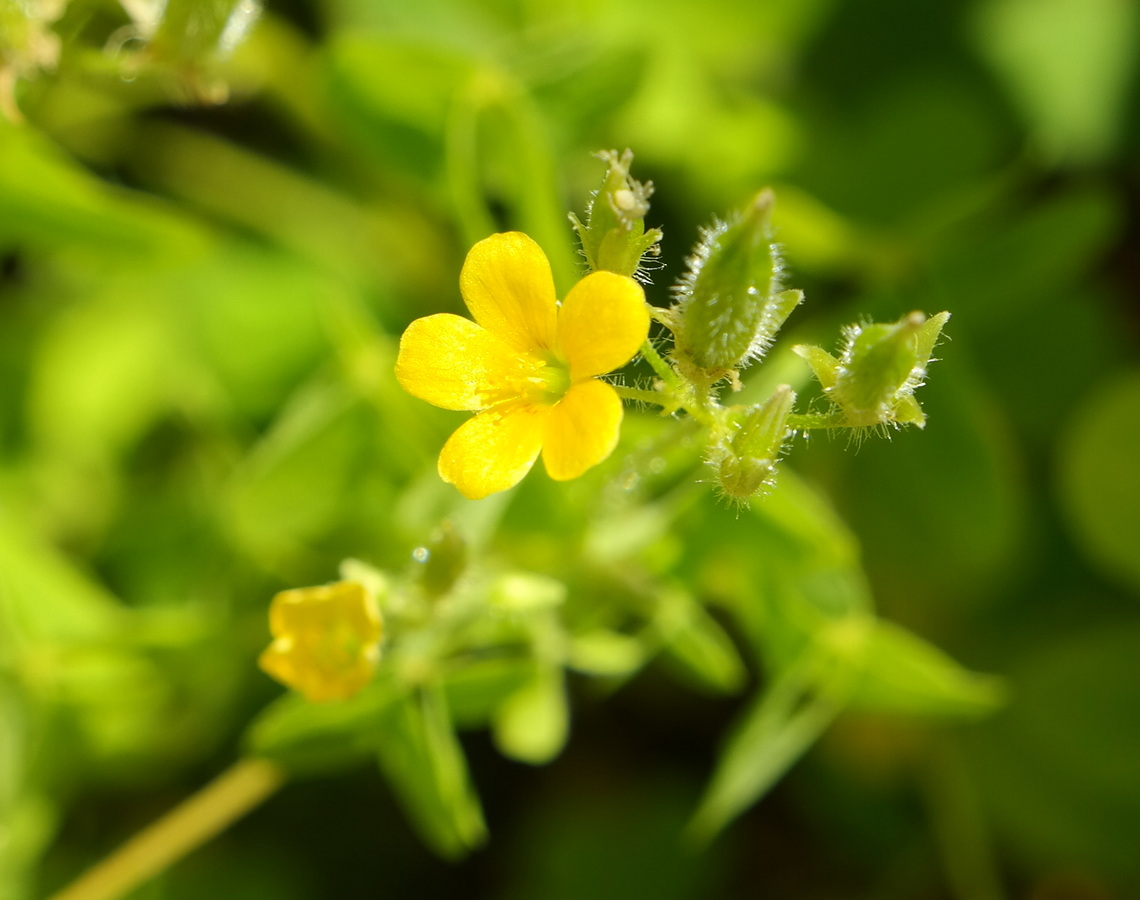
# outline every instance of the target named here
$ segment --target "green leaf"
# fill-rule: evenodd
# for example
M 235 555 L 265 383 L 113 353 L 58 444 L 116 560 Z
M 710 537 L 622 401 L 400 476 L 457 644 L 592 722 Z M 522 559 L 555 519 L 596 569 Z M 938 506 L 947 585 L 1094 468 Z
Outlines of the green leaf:
M 690 839 L 702 844 L 707 843 L 733 819 L 762 797 L 817 739 L 842 709 L 843 695 L 852 674 L 845 662 L 829 659 L 827 650 L 812 648 L 793 665 L 777 676 L 769 688 L 754 699 L 734 728 L 721 754 L 710 783 L 686 832 Z
M 443 46 L 357 35 L 341 37 L 330 44 L 327 53 L 334 111 L 341 112 L 347 127 L 388 160 L 425 177 L 438 175 L 442 169 L 444 129 L 457 93 L 472 71 L 473 63 L 463 55 Z
M 291 692 L 267 708 L 253 721 L 245 735 L 245 743 L 249 754 L 271 758 L 296 774 L 318 774 L 366 759 L 376 752 L 380 741 L 378 726 L 382 718 L 403 695 L 405 688 L 393 679 L 379 680 L 347 700 L 333 703 L 313 703 Z
M 302 388 L 282 413 L 269 435 L 248 456 L 234 479 L 230 499 L 231 525 L 239 539 L 254 552 L 272 557 L 298 551 L 302 542 L 314 539 L 337 522 L 364 441 L 362 419 L 355 414 L 354 401 L 337 385 L 319 381 Z
M 982 51 L 987 55 L 1036 134 L 1039 143 L 1050 157 L 1078 164 L 1099 161 L 1111 150 L 1125 111 L 1131 79 L 1136 67 L 1135 32 L 1140 20 L 1132 0 L 993 0 L 979 7 L 977 34 Z
M 664 651 L 668 659 L 677 664 L 693 679 L 704 688 L 720 693 L 731 693 L 740 689 L 748 672 L 733 641 L 715 619 L 685 590 L 677 588 L 663 592 L 659 600 L 659 606 L 654 622 L 664 644 Z
M 633 636 L 603 629 L 597 629 L 571 637 L 569 664 L 574 670 L 597 676 L 623 676 L 631 674 L 642 666 L 646 659 L 646 649 L 642 641 Z
M 502 656 L 474 660 L 446 672 L 443 685 L 449 710 L 457 728 L 480 727 L 487 725 L 495 712 L 506 699 L 519 690 L 533 677 L 534 663 L 529 657 L 512 657 Z
M 172 395 L 178 363 L 173 334 L 156 285 L 122 287 L 122 294 L 97 297 L 58 316 L 45 336 L 35 366 L 31 400 L 32 421 L 38 438 L 54 453 L 83 462 L 110 460 L 126 450 L 164 410 Z
M 465 758 L 452 724 L 444 695 L 438 687 L 428 685 L 395 702 L 382 727 L 378 755 L 381 768 L 426 843 L 445 858 L 459 858 L 485 841 L 486 830 L 479 802 L 470 781 Z
M 968 671 L 934 646 L 899 626 L 880 620 L 875 623 L 861 649 L 861 670 L 855 682 L 849 703 L 852 709 L 915 716 L 974 718 L 990 714 L 1002 705 L 1005 693 L 999 680 Z
M 1060 471 L 1062 495 L 1068 514 L 1068 523 L 1084 553 L 1107 574 L 1140 593 L 1140 465 L 1140 369 L 1116 376 L 1086 401 L 1067 429 L 1062 447 Z
M 12 126 L 0 117 L 0 241 L 19 240 L 50 248 L 72 246 L 96 253 L 116 254 L 133 265 L 155 258 L 176 260 L 200 253 L 207 245 L 206 234 L 187 219 L 179 219 L 139 196 L 112 189 L 75 164 L 34 129 Z
M 547 763 L 560 753 L 566 742 L 569 731 L 569 714 L 562 671 L 558 667 L 543 666 L 535 671 L 529 682 L 513 693 L 498 709 L 493 720 L 493 733 L 496 744 L 503 754 L 518 760 L 536 765 Z
M 27 647 L 31 648 L 70 643 L 75 644 L 105 640 L 117 632 L 124 623 L 126 612 L 104 587 L 78 568 L 58 550 L 42 540 L 24 524 L 0 512 L 0 657 Z

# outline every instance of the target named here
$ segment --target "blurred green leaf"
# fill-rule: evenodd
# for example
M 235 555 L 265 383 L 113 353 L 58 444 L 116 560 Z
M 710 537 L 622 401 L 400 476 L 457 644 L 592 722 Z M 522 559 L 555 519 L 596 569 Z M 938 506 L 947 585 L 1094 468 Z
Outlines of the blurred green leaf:
M 1002 78 L 1046 154 L 1052 159 L 1079 165 L 1104 159 L 1117 137 L 1136 63 L 1135 35 L 1140 24 L 1136 5 L 1128 0 L 989 0 L 977 7 L 976 30 L 979 46 Z
M 383 679 L 375 682 L 356 695 L 344 701 L 323 704 L 313 703 L 294 693 L 287 694 L 265 709 L 250 725 L 245 736 L 245 747 L 251 755 L 267 757 L 282 764 L 292 773 L 321 775 L 349 764 L 365 761 L 375 753 L 379 745 L 379 721 L 403 695 L 404 688 L 393 679 Z
M 939 301 L 955 313 L 954 329 L 1004 329 L 1004 335 L 1016 335 L 1020 317 L 1040 315 L 1041 298 L 1054 295 L 1060 285 L 1077 285 L 1096 263 L 1107 241 L 1118 229 L 1122 210 L 1119 197 L 1105 187 L 1093 184 L 1060 191 L 1027 209 L 1006 210 L 987 221 L 970 223 L 960 236 L 935 248 L 934 275 Z
M 840 711 L 852 673 L 844 661 L 831 657 L 827 649 L 811 648 L 803 657 L 776 676 L 770 685 L 753 699 L 733 729 L 720 755 L 710 782 L 688 827 L 688 837 L 703 844 L 711 840 L 723 827 L 762 797 L 819 737 Z
M 1111 577 L 1131 586 L 1134 591 L 1140 593 L 1140 470 L 1136 462 L 1140 459 L 1140 369 L 1123 372 L 1099 386 L 1077 411 L 1066 428 L 1059 463 L 1061 496 L 1068 512 L 1068 524 L 1087 557 Z
M 235 477 L 230 497 L 231 523 L 237 536 L 254 552 L 276 558 L 285 553 L 300 551 L 301 546 L 335 524 L 342 513 L 343 501 L 361 452 L 362 424 L 355 402 L 339 387 L 318 381 L 300 390 L 283 412 L 271 432 L 259 443 Z
M 0 510 L 0 623 L 0 652 L 10 654 L 15 650 L 34 650 L 66 643 L 76 644 L 106 639 L 123 624 L 125 613 L 116 600 L 104 587 L 74 565 L 67 557 L 10 516 Z
M 484 727 L 490 722 L 494 713 L 506 699 L 523 688 L 534 677 L 534 663 L 530 658 L 521 656 L 513 657 L 502 656 L 468 661 L 447 672 L 443 682 L 448 708 L 457 727 L 464 728 Z
M 470 782 L 463 751 L 453 730 L 445 699 L 438 688 L 426 687 L 404 697 L 394 705 L 380 732 L 379 760 L 386 777 L 425 841 L 440 854 L 449 858 L 460 857 L 486 840 L 486 831 L 479 803 Z
M 969 672 L 944 653 L 912 633 L 894 624 L 879 619 L 874 625 L 860 651 L 862 663 L 848 702 L 851 710 L 892 713 L 897 715 L 960 718 L 976 718 L 992 713 L 1002 704 L 1004 692 L 999 680 Z
M 934 595 L 948 603 L 980 605 L 997 592 L 1015 561 L 1018 542 L 1023 538 L 1027 515 L 1021 461 L 1022 450 L 1015 442 L 1015 434 L 956 343 L 934 351 L 947 360 L 938 363 L 922 393 L 930 419 L 926 433 L 901 433 L 891 441 L 867 442 L 855 455 L 838 446 L 823 448 L 848 475 L 835 488 L 845 512 L 864 540 L 867 571 L 873 575 L 882 600 L 904 609 L 908 603 L 924 607 Z M 915 585 L 923 585 L 921 596 L 915 594 Z
M 153 287 L 164 294 L 186 350 L 195 354 L 196 360 L 206 367 L 228 405 L 258 421 L 273 412 L 330 349 L 323 321 L 325 302 L 336 289 L 327 279 L 295 257 L 234 240 L 206 264 Z
M 1134 620 L 1054 631 L 1011 653 L 1007 675 L 1017 691 L 1007 710 L 973 735 L 970 753 L 986 808 L 1003 843 L 1012 847 L 1019 857 L 1038 869 L 1100 872 L 1132 885 L 1140 878 L 1140 863 L 1135 852 L 1140 840 L 1140 718 L 1137 714 L 1135 678 L 1140 632 Z
M 646 649 L 642 641 L 635 637 L 617 632 L 601 629 L 597 629 L 572 636 L 568 665 L 577 671 L 596 676 L 626 676 L 639 669 L 646 662 Z
M 774 491 L 751 505 L 752 515 L 741 519 L 741 528 L 719 530 L 721 549 L 711 555 L 708 565 L 711 585 L 726 597 L 726 605 L 741 622 L 750 641 L 760 652 L 766 664 L 778 670 L 796 658 L 826 624 L 869 612 L 873 603 L 858 558 L 858 544 L 826 500 L 784 465 Z
M 567 740 L 569 732 L 569 711 L 561 668 L 540 665 L 533 673 L 528 682 L 512 693 L 497 710 L 493 719 L 493 733 L 496 745 L 505 755 L 537 766 L 548 762 L 560 753 Z
M 327 47 L 331 96 L 350 133 L 384 158 L 423 179 L 437 178 L 442 173 L 444 132 L 458 93 L 473 71 L 474 62 L 460 51 L 436 44 L 360 34 L 339 38 Z
M 207 247 L 206 234 L 188 217 L 168 212 L 150 198 L 112 189 L 72 161 L 33 129 L 16 127 L 0 117 L 0 241 L 28 241 L 37 246 L 54 249 L 76 247 L 95 254 L 110 253 L 137 263 L 154 259 L 174 261 L 195 256 Z
M 179 374 L 178 350 L 166 313 L 160 286 L 146 283 L 92 299 L 57 317 L 50 332 L 44 337 L 34 374 L 31 417 L 38 437 L 48 452 L 79 462 L 108 462 L 122 454 L 164 410 L 174 396 Z
M 657 599 L 658 603 L 653 622 L 663 644 L 664 653 L 668 659 L 681 667 L 691 679 L 704 688 L 718 692 L 731 693 L 741 689 L 748 672 L 733 641 L 717 621 L 681 587 L 663 589 Z

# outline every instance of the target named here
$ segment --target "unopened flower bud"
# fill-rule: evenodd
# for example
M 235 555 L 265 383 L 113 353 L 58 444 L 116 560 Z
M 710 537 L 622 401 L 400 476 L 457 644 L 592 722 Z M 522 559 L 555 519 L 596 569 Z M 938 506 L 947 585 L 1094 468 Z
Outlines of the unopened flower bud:
M 794 350 L 809 363 L 824 389 L 825 394 L 834 402 L 848 426 L 864 427 L 890 423 L 925 425 L 925 416 L 913 394 L 922 385 L 934 346 L 950 313 L 943 312 L 929 318 L 918 312 L 914 312 L 895 323 L 850 326 L 846 331 L 845 346 L 838 358 L 818 347 L 798 346 Z
M 413 559 L 418 565 L 418 575 L 424 591 L 429 598 L 438 599 L 448 594 L 463 573 L 467 565 L 468 551 L 466 542 L 450 522 L 445 521 L 433 533 L 428 543 L 413 550 Z
M 777 244 L 773 243 L 770 216 L 775 197 L 770 189 L 761 191 L 746 210 L 726 222 L 707 230 L 689 262 L 689 270 L 678 285 L 677 296 L 679 308 L 678 353 L 683 365 L 688 362 L 705 371 L 714 380 L 765 352 L 791 312 L 802 301 L 802 291 L 780 291 L 782 263 Z
M 659 229 L 645 230 L 644 216 L 648 213 L 653 187 L 651 182 L 640 183 L 631 178 L 629 169 L 633 159 L 633 153 L 628 149 L 619 155 L 616 151 L 603 151 L 596 155 L 609 164 L 602 185 L 592 196 L 587 210 L 585 225 L 572 213 L 569 218 L 578 234 L 589 271 L 603 270 L 644 280 L 645 256 L 655 256 L 662 234 Z

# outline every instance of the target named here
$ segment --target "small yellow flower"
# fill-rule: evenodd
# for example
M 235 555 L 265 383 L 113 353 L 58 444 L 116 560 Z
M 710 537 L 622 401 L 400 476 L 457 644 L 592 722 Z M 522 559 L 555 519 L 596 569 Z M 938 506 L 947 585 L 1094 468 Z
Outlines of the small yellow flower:
M 383 633 L 383 624 L 375 602 L 360 583 L 346 581 L 324 586 L 288 590 L 277 594 L 272 601 L 269 615 L 270 629 L 274 640 L 259 657 L 259 666 L 275 679 L 298 691 L 311 701 L 344 700 L 365 687 L 373 677 L 379 655 L 379 643 Z
M 446 313 L 414 320 L 402 336 L 396 368 L 397 379 L 408 392 L 441 408 L 479 412 L 449 437 L 437 462 L 440 476 L 472 500 L 515 486 L 529 470 L 541 451 L 548 474 L 556 480 L 571 480 L 608 457 L 618 442 L 623 403 L 612 386 L 596 378 L 622 366 L 636 354 L 648 334 L 649 316 L 641 286 L 633 279 L 605 271 L 594 272 L 576 283 L 560 306 L 557 302 L 550 266 L 540 246 L 523 233 L 495 234 L 473 246 L 459 278 L 462 296 L 475 321 Z

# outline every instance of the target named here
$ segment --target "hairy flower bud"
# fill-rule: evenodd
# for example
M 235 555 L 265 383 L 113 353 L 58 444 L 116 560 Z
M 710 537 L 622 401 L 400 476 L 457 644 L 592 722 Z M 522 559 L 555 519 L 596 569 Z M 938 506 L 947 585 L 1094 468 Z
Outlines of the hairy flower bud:
M 689 269 L 677 287 L 678 312 L 677 344 L 679 360 L 696 366 L 714 380 L 765 352 L 793 309 L 802 301 L 802 291 L 779 291 L 783 268 L 778 246 L 773 242 L 770 216 L 775 197 L 770 189 L 762 190 L 742 213 L 707 230 L 689 262 Z

